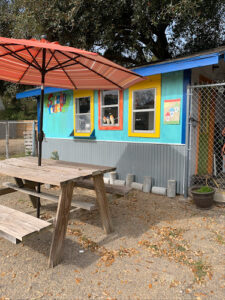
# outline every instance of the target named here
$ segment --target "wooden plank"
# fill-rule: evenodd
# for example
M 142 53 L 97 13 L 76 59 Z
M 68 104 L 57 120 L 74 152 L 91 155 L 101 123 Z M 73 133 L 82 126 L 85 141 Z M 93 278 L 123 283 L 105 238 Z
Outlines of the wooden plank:
M 105 186 L 106 193 L 119 195 L 122 196 L 123 196 L 129 193 L 132 189 L 131 187 L 121 186 L 116 185 L 104 184 Z M 75 180 L 76 186 L 88 189 L 94 190 L 94 184 L 92 180 L 86 179 L 82 179 L 84 180 Z
M 2 231 L 0 231 L 0 237 L 5 239 L 9 241 L 14 244 L 17 244 L 21 242 L 21 241 L 10 235 Z
M 100 174 L 93 177 L 95 190 L 96 192 L 97 199 L 99 206 L 102 223 L 104 229 L 107 234 L 113 232 L 113 227 L 110 214 L 108 203 L 106 195 L 104 183 L 102 174 Z
M 24 213 L 5 206 L 0 205 L 0 232 L 3 232 L 7 237 L 7 235 L 12 237 L 21 241 L 24 241 L 25 238 L 31 235 L 51 226 L 51 224 L 45 221 Z
M 17 191 L 30 195 L 35 198 L 38 197 L 57 203 L 58 203 L 58 201 L 59 197 L 51 194 L 49 194 L 42 192 L 40 194 L 29 189 L 25 188 L 20 188 L 18 187 L 14 184 L 8 182 L 4 182 L 3 185 L 4 186 L 11 188 L 9 189 L 14 189 Z M 96 209 L 96 205 L 92 203 L 84 202 L 73 200 L 72 199 L 71 206 L 90 211 Z
M 58 205 L 56 217 L 56 222 L 50 251 L 49 262 L 49 267 L 53 267 L 57 265 L 61 260 L 63 251 L 63 246 L 64 240 L 66 233 L 69 216 L 69 212 L 70 210 L 73 191 L 74 184 L 73 182 L 69 182 L 66 184 L 61 185 L 61 192 Z

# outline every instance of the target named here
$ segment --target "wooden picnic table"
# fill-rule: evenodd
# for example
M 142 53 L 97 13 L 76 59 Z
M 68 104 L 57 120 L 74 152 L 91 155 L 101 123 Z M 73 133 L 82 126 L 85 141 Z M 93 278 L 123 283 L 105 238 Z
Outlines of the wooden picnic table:
M 38 196 L 42 197 L 42 193 L 38 194 L 36 190 L 37 183 L 54 185 L 60 187 L 60 194 L 58 201 L 54 232 L 51 245 L 49 259 L 49 266 L 53 267 L 59 263 L 62 257 L 63 244 L 66 233 L 72 199 L 73 189 L 76 185 L 76 181 L 80 181 L 82 179 L 93 178 L 94 186 L 95 189 L 103 227 L 107 234 L 113 231 L 113 229 L 103 179 L 103 174 L 115 170 L 115 168 L 103 166 L 98 166 L 87 164 L 67 162 L 63 161 L 46 159 L 42 159 L 42 166 L 37 166 L 37 158 L 31 157 L 22 157 L 18 158 L 13 158 L 0 161 L 0 174 L 6 175 L 15 178 L 16 182 L 16 186 L 8 182 L 4 188 L 0 190 L 0 195 L 2 195 L 16 191 L 24 192 L 30 195 L 30 199 L 35 207 Z M 34 229 L 40 231 L 40 228 L 48 227 L 49 223 L 45 221 L 29 216 L 17 211 L 0 206 L 0 232 L 1 236 L 12 235 L 15 230 L 15 238 L 23 240 L 19 237 L 32 232 L 32 221 L 30 217 L 34 219 L 33 224 Z M 43 198 L 48 199 L 47 193 L 43 193 Z M 21 224 L 22 232 L 18 233 L 18 228 Z M 49 199 L 51 199 L 52 195 L 49 195 Z

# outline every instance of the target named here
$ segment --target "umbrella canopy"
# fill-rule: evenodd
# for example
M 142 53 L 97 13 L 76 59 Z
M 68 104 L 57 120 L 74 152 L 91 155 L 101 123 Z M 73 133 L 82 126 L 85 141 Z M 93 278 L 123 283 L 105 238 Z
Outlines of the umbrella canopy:
M 141 76 L 130 71 L 107 59 L 96 53 L 86 51 L 66 46 L 62 46 L 56 42 L 51 43 L 44 39 L 39 41 L 34 39 L 29 40 L 21 39 L 13 39 L 0 37 L 0 79 L 28 85 L 41 85 L 43 72 L 45 78 L 44 82 L 46 86 L 67 88 L 72 89 L 124 89 L 132 85 L 141 80 Z
M 40 123 L 38 135 L 38 165 L 41 166 L 43 131 L 43 114 L 44 92 L 44 85 L 52 87 L 58 87 L 70 89 L 124 89 L 142 80 L 141 76 L 126 69 L 106 59 L 99 54 L 86 51 L 66 46 L 61 46 L 58 42 L 51 43 L 44 39 L 39 41 L 33 39 L 29 40 L 19 39 L 13 39 L 0 37 L 0 80 L 4 80 L 27 85 L 41 85 L 40 119 Z M 40 198 L 37 205 L 37 217 L 40 217 Z M 40 192 L 40 183 L 38 186 L 38 192 Z

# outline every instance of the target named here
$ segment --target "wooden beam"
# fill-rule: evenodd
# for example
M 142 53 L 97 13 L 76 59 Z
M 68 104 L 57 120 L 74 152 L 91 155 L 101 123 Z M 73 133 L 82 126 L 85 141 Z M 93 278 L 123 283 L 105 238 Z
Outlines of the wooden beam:
M 96 191 L 97 201 L 99 205 L 100 212 L 102 223 L 104 229 L 107 234 L 113 232 L 113 227 L 110 214 L 108 203 L 106 195 L 104 183 L 102 174 L 101 174 L 93 177 L 95 190 Z
M 49 267 L 53 267 L 55 266 L 61 261 L 63 252 L 63 248 L 64 240 L 66 233 L 69 216 L 74 185 L 73 181 L 68 183 L 61 185 L 61 192 L 58 205 L 56 217 L 56 222 L 50 251 L 49 262 Z
M 14 184 L 7 182 L 6 182 L 2 185 L 8 187 L 11 191 L 11 189 L 17 191 L 27 194 L 35 198 L 38 197 L 42 198 L 43 199 L 57 203 L 58 203 L 59 199 L 59 196 L 54 195 L 42 192 L 40 193 L 34 192 L 29 189 L 24 188 L 26 187 L 20 188 L 18 187 Z M 71 206 L 76 207 L 80 209 L 84 209 L 90 211 L 96 209 L 96 205 L 93 203 L 79 201 L 73 200 L 72 199 Z

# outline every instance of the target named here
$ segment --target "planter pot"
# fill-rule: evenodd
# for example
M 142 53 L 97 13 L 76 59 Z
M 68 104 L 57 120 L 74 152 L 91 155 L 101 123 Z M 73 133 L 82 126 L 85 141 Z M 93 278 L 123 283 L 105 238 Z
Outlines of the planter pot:
M 201 187 L 199 186 L 195 186 L 191 188 L 191 193 L 194 201 L 197 207 L 202 208 L 209 208 L 213 205 L 214 199 L 215 190 L 213 188 L 213 191 L 209 192 L 200 193 L 196 191 Z

